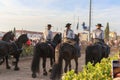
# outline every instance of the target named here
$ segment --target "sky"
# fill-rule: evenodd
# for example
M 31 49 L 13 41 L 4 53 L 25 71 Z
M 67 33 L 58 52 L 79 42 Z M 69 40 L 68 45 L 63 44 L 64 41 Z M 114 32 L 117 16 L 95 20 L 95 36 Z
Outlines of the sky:
M 72 23 L 72 29 L 75 31 L 78 20 L 78 16 L 79 18 L 79 31 L 81 31 L 83 30 L 81 26 L 82 23 L 85 22 L 87 27 L 89 24 L 89 1 L 91 0 L 0 0 L 0 31 L 7 31 L 12 30 L 15 26 L 17 30 L 18 29 L 21 29 L 35 31 L 44 31 L 45 27 L 46 29 L 47 24 L 51 24 L 55 27 L 51 27 L 53 31 L 58 30 L 64 30 L 67 23 Z M 109 22 L 110 28 L 111 31 L 115 31 L 119 33 L 120 29 L 120 25 L 119 27 L 120 21 L 120 0 L 92 0 L 92 30 L 95 29 L 95 25 L 98 23 L 100 23 L 104 26 L 103 29 L 106 27 L 107 22 Z

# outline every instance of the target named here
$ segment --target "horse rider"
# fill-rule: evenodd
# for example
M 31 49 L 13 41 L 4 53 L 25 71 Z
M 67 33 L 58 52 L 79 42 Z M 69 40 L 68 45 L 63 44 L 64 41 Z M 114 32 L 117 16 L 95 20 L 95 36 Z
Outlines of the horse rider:
M 53 38 L 53 32 L 51 31 L 51 27 L 54 27 L 50 24 L 48 24 L 47 27 L 47 29 L 44 34 L 45 41 L 51 48 L 54 53 L 54 49 L 52 48 L 55 48 L 55 43 L 52 42 Z
M 47 29 L 44 34 L 45 41 L 49 42 L 52 41 L 53 37 L 53 32 L 51 30 L 52 25 L 50 24 L 48 24 L 47 27 Z
M 106 53 L 110 54 L 109 53 L 110 50 L 108 49 L 110 49 L 108 45 L 106 43 L 105 45 L 104 36 L 104 31 L 100 28 L 103 27 L 102 24 L 98 24 L 97 23 L 96 28 L 93 32 L 93 36 L 92 34 L 93 38 L 93 43 L 96 43 L 94 44 L 99 43 L 98 45 L 104 47 L 106 51 Z
M 100 28 L 103 27 L 102 24 L 98 24 L 97 23 L 96 28 L 97 29 L 93 30 L 92 38 L 93 36 L 93 43 L 102 43 L 100 44 L 104 43 L 104 31 Z
M 73 41 L 73 44 L 71 45 L 75 46 L 77 52 L 77 56 L 80 57 L 80 48 L 79 44 L 74 41 L 75 37 L 74 31 L 71 29 L 71 24 L 69 23 L 67 23 L 65 27 L 66 27 L 66 30 L 64 32 L 64 42 L 72 43 Z M 75 43 L 74 44 L 74 42 L 75 42 Z

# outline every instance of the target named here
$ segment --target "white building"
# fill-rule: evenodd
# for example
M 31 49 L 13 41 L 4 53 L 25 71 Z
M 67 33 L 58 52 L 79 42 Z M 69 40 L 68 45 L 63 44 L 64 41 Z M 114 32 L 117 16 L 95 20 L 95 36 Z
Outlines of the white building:
M 34 40 L 40 40 L 40 39 L 43 35 L 43 33 L 41 32 L 32 31 L 22 30 L 16 30 L 16 38 L 17 38 L 22 34 L 27 34 L 29 39 Z
M 0 40 L 1 40 L 5 33 L 5 32 L 0 31 Z
M 80 40 L 83 41 L 88 41 L 88 33 L 84 32 L 83 32 L 81 33 L 80 34 Z

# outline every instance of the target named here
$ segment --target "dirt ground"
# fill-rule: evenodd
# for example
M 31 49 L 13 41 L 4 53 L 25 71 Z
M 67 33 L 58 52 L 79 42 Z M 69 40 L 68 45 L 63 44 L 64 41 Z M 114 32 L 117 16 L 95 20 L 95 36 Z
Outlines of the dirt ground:
M 43 76 L 42 73 L 42 69 L 40 66 L 40 71 L 41 75 L 40 73 L 39 76 L 37 78 L 33 79 L 31 76 L 31 71 L 30 66 L 31 68 L 31 63 L 32 57 L 27 57 L 29 58 L 24 58 L 20 59 L 19 65 L 20 69 L 20 71 L 14 71 L 13 68 L 15 67 L 11 66 L 11 68 L 12 69 L 8 70 L 5 68 L 5 64 L 0 65 L 0 80 L 51 80 L 48 78 L 50 77 L 50 73 L 49 72 L 48 76 Z M 84 66 L 85 60 L 85 55 L 83 50 L 81 57 L 79 59 L 79 71 L 81 71 L 83 66 Z M 113 49 L 112 52 L 112 54 L 110 55 L 112 55 L 117 52 L 117 49 Z M 48 58 L 47 65 L 47 69 L 51 68 L 50 67 L 49 63 L 49 59 Z M 75 68 L 74 64 L 75 65 L 74 61 L 72 61 L 73 64 L 72 65 L 73 70 Z

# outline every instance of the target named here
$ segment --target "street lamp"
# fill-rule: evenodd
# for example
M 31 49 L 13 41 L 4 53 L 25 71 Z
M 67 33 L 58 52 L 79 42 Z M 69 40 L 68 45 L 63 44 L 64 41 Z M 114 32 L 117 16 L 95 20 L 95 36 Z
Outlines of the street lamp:
M 89 32 L 88 41 L 92 40 L 91 39 L 91 12 L 92 4 L 92 0 L 90 0 L 89 9 Z

